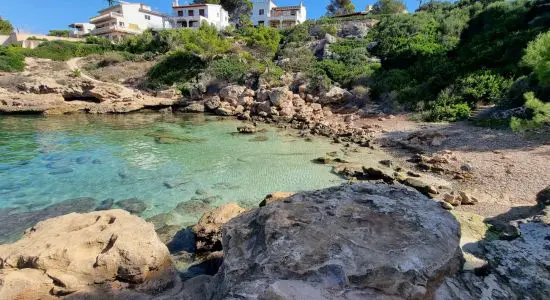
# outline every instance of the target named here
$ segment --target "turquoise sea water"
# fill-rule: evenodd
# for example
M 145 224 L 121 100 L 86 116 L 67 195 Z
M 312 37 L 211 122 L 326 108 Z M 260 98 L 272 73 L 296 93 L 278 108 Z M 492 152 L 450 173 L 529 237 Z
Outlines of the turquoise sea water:
M 310 161 L 331 151 L 338 151 L 339 147 L 319 138 L 310 142 L 289 135 L 289 131 L 283 131 L 273 127 L 264 126 L 266 132 L 251 135 L 233 134 L 242 122 L 199 115 L 164 115 L 151 113 L 147 114 L 113 115 L 70 115 L 53 117 L 23 116 L 0 116 L 0 209 L 15 209 L 19 211 L 36 211 L 68 199 L 88 197 L 101 201 L 110 198 L 117 201 L 136 197 L 147 204 L 147 209 L 140 215 L 147 217 L 169 211 L 182 202 L 203 197 L 213 198 L 212 207 L 229 202 L 237 202 L 244 206 L 256 206 L 266 194 L 275 191 L 300 191 L 338 185 L 342 180 L 330 172 L 330 166 L 315 164 Z

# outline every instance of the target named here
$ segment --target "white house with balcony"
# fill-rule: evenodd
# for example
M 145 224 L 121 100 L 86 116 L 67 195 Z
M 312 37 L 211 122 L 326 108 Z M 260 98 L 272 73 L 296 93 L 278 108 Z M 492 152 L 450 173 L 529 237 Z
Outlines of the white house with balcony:
M 253 25 L 258 26 L 269 26 L 277 28 L 288 28 L 302 23 L 307 20 L 307 14 L 306 7 L 301 3 L 295 6 L 278 6 L 271 0 L 252 0 L 253 6 L 251 18 Z
M 223 9 L 221 5 L 213 4 L 195 4 L 179 5 L 179 1 L 176 0 L 172 5 L 173 15 L 171 18 L 171 24 L 172 28 L 199 28 L 201 24 L 206 23 L 215 26 L 219 31 L 229 26 L 229 13 Z
M 140 34 L 147 29 L 163 29 L 170 25 L 165 21 L 166 15 L 152 10 L 150 6 L 140 3 L 132 3 L 121 1 L 117 4 L 99 11 L 99 15 L 91 18 L 89 22 L 96 27 L 89 33 L 92 35 L 105 37 L 115 41 L 120 41 L 124 36 Z
M 73 23 L 69 25 L 70 29 L 71 27 L 72 29 L 69 34 L 71 38 L 72 37 L 79 38 L 87 36 L 95 29 L 95 25 L 90 23 L 84 23 L 86 22 L 82 23 Z

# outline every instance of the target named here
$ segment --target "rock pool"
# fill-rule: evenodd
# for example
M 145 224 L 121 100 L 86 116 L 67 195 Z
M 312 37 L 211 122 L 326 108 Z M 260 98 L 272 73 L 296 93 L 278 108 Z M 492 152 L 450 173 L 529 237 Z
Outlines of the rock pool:
M 0 229 L 0 243 L 12 240 L 19 235 L 21 228 L 53 214 L 92 210 L 98 207 L 124 206 L 146 218 L 170 211 L 183 202 L 202 200 L 212 206 L 234 201 L 245 207 L 255 207 L 266 194 L 275 191 L 298 191 L 316 189 L 339 184 L 342 180 L 330 172 L 330 166 L 312 163 L 311 160 L 341 148 L 321 138 L 308 141 L 290 135 L 288 131 L 261 125 L 262 131 L 254 135 L 234 134 L 241 122 L 209 116 L 148 113 L 125 115 L 88 115 L 84 114 L 46 117 L 36 116 L 0 116 Z M 171 214 L 166 221 L 177 225 L 194 223 L 203 212 L 190 208 L 179 209 L 179 214 Z

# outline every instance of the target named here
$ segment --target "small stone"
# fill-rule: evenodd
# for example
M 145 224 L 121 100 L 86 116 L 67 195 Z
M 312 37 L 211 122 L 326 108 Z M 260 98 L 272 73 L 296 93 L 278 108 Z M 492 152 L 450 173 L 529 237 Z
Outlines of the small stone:
M 248 125 L 248 124 L 243 126 L 237 127 L 238 132 L 244 134 L 252 134 L 257 132 L 257 128 L 253 125 Z
M 457 196 L 449 194 L 444 194 L 443 197 L 444 202 L 451 204 L 453 206 L 459 206 L 461 203 Z
M 461 204 L 466 205 L 473 205 L 479 202 L 478 201 L 476 198 L 472 197 L 464 192 L 462 191 L 459 192 L 459 193 L 461 201 Z
M 537 195 L 536 199 L 538 204 L 543 207 L 548 206 L 550 205 L 550 186 L 549 186 L 544 189 L 540 191 Z
M 461 170 L 467 172 L 472 172 L 473 170 L 473 166 L 471 164 L 467 163 L 466 163 L 461 166 Z
M 382 160 L 378 162 L 383 165 L 391 168 L 393 166 L 393 162 L 390 160 Z
M 443 201 L 440 202 L 441 207 L 445 209 L 451 211 L 449 210 L 453 210 L 453 207 L 450 203 Z

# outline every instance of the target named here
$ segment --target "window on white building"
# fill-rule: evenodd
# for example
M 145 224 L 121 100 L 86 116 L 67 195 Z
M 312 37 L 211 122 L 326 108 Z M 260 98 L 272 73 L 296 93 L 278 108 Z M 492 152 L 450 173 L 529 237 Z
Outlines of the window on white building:
M 203 9 L 199 9 L 199 16 L 205 16 L 205 10 Z
M 184 15 L 183 12 L 183 10 L 179 10 L 177 13 L 178 16 L 181 17 Z
M 263 21 L 258 21 L 258 25 L 260 26 L 264 26 L 265 24 L 265 22 Z
M 124 22 L 119 22 L 119 26 L 124 27 Z
M 151 16 L 149 15 L 145 15 L 145 19 L 147 20 L 151 20 Z
M 259 9 L 259 15 L 264 15 L 265 14 L 265 10 L 263 9 Z
M 194 16 L 194 11 L 192 10 L 188 10 L 188 16 Z

